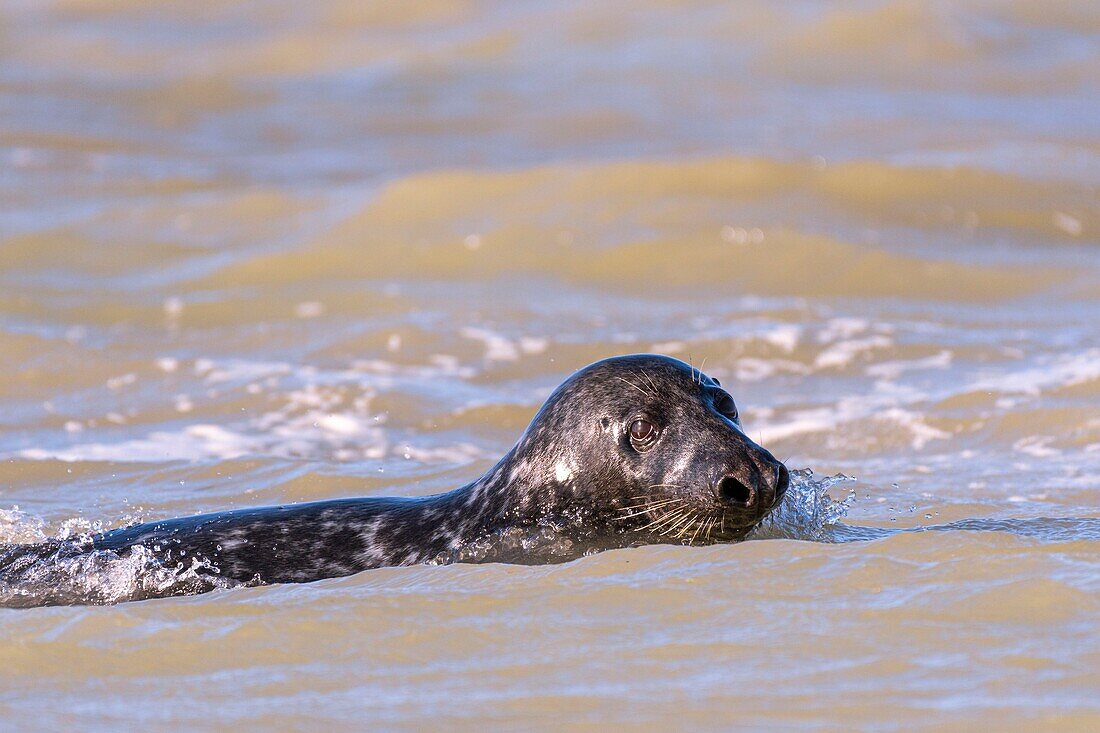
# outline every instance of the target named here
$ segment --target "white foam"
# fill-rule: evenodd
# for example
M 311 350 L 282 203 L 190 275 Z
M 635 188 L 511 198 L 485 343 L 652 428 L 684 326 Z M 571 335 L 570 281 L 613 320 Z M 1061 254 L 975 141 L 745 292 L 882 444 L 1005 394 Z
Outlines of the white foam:
M 476 460 L 491 458 L 485 451 L 470 443 L 448 445 L 412 446 L 394 439 L 382 426 L 382 416 L 372 416 L 357 412 L 331 411 L 325 398 L 318 396 L 315 407 L 301 411 L 301 398 L 282 410 L 266 413 L 252 420 L 228 426 L 206 423 L 188 425 L 176 430 L 158 430 L 141 437 L 113 442 L 89 442 L 54 448 L 29 448 L 14 454 L 29 460 L 140 462 L 226 460 L 248 456 L 267 456 L 287 458 L 318 457 L 340 460 L 377 459 L 400 454 L 421 462 L 465 465 Z
M 485 344 L 485 354 L 484 358 L 488 361 L 515 361 L 519 359 L 520 351 L 516 344 L 502 335 L 485 329 L 470 327 L 465 327 L 460 330 L 461 335 L 467 338 L 479 341 Z
M 913 371 L 950 368 L 953 358 L 952 353 L 948 350 L 943 350 L 934 355 L 920 359 L 882 362 L 868 366 L 865 371 L 868 376 L 889 380 L 895 380 L 904 372 Z
M 117 391 L 126 386 L 133 384 L 137 381 L 137 375 L 133 373 L 128 373 L 122 375 L 110 378 L 106 382 L 106 386 L 113 391 Z
M 324 314 L 325 308 L 323 303 L 316 301 L 305 301 L 297 304 L 294 309 L 294 314 L 297 318 L 304 319 L 310 319 L 319 317 Z
M 460 466 L 465 465 L 477 460 L 496 458 L 475 445 L 468 443 L 459 443 L 453 445 L 445 446 L 421 447 L 408 445 L 402 447 L 402 453 L 411 459 L 427 463 L 436 463 Z
M 653 353 L 662 354 L 674 354 L 682 352 L 686 346 L 683 341 L 668 341 L 666 342 L 658 342 L 651 345 L 649 350 Z
M 759 335 L 764 340 L 780 348 L 787 353 L 793 352 L 801 339 L 802 332 L 802 328 L 796 325 L 790 324 L 781 324 Z
M 19 510 L 19 506 L 14 506 L 9 510 L 0 509 L 0 543 L 31 543 L 44 541 L 49 538 L 45 531 L 45 523 L 41 518 Z
M 182 313 L 185 304 L 182 298 L 175 296 L 166 299 L 163 303 L 163 309 L 165 314 L 170 318 L 176 318 Z
M 777 370 L 773 362 L 762 359 L 746 357 L 737 360 L 734 367 L 734 373 L 737 380 L 744 382 L 760 381 L 775 374 Z
M 819 369 L 830 368 L 838 368 L 848 365 L 859 353 L 877 349 L 886 348 L 892 345 L 892 340 L 882 335 L 874 335 L 866 338 L 841 341 L 833 344 L 818 354 L 814 362 L 814 366 Z
M 477 374 L 476 368 L 469 366 L 463 366 L 457 358 L 448 354 L 434 354 L 428 357 L 429 365 L 399 365 L 392 362 L 374 359 L 366 360 L 358 360 L 352 363 L 351 372 L 355 375 L 369 374 L 375 377 L 388 377 L 388 379 L 374 381 L 375 386 L 392 386 L 400 379 L 411 382 L 442 378 L 471 378 Z
M 1079 218 L 1061 211 L 1055 211 L 1053 214 L 1053 222 L 1055 227 L 1071 236 L 1078 237 L 1084 232 L 1083 222 Z
M 165 566 L 145 547 L 137 545 L 124 556 L 105 551 L 90 551 L 69 555 L 59 552 L 41 557 L 28 566 L 5 576 L 0 584 L 0 606 L 15 607 L 79 604 L 101 605 L 148 598 L 199 593 L 218 588 L 226 588 L 237 584 L 216 576 L 216 569 L 207 561 L 192 557 L 187 565 L 178 562 L 174 567 Z
M 294 372 L 292 365 L 284 362 L 262 362 L 247 360 L 228 360 L 223 362 L 205 362 L 201 373 L 207 383 L 213 384 L 231 382 L 244 382 L 260 380 L 268 377 L 288 375 Z M 199 362 L 195 362 L 197 372 Z
M 1000 374 L 990 374 L 970 383 L 966 390 L 973 392 L 995 392 L 1025 394 L 1031 396 L 1039 396 L 1044 390 L 1073 386 L 1100 379 L 1100 348 L 1094 348 L 1073 354 L 1062 354 L 1054 357 L 1040 358 L 1037 366 Z
M 927 424 L 922 416 L 914 412 L 895 407 L 883 411 L 876 415 L 877 419 L 891 421 L 908 430 L 913 435 L 911 444 L 914 449 L 919 450 L 932 440 L 945 440 L 951 438 L 951 433 L 933 427 Z
M 1049 445 L 1055 441 L 1055 436 L 1029 436 L 1015 441 L 1012 446 L 1015 451 L 1036 457 L 1043 458 L 1056 456 L 1061 454 L 1061 451 Z
M 17 454 L 21 457 L 33 460 L 55 459 L 68 462 L 85 461 L 146 462 L 207 459 L 211 458 L 224 459 L 236 458 L 256 452 L 261 448 L 260 441 L 217 425 L 207 424 L 195 424 L 178 431 L 155 431 L 144 437 L 112 443 L 89 442 L 64 448 L 45 449 L 41 448 L 24 449 Z
M 762 432 L 768 441 L 781 440 L 799 435 L 824 431 L 832 429 L 845 420 L 838 417 L 837 411 L 830 407 L 824 407 L 805 410 L 796 410 L 787 415 L 784 421 L 752 426 L 752 430 Z
M 332 434 L 346 436 L 357 435 L 366 432 L 367 428 L 362 419 L 356 416 L 345 414 L 330 414 L 323 417 L 318 420 L 318 426 L 322 429 Z
M 950 434 L 927 425 L 924 421 L 924 416 L 907 407 L 926 401 L 928 397 L 925 393 L 909 388 L 880 382 L 872 394 L 843 397 L 831 405 L 791 411 L 775 422 L 767 421 L 749 426 L 750 433 L 760 432 L 767 441 L 779 440 L 807 434 L 837 430 L 842 425 L 864 419 L 881 419 L 893 421 L 911 432 L 913 447 L 919 449 L 932 440 L 947 439 Z
M 135 425 L 123 439 L 103 440 L 118 435 L 86 430 L 82 424 L 73 424 L 68 443 L 60 445 L 39 445 L 12 454 L 34 460 L 146 462 L 230 459 L 251 455 L 297 458 L 306 457 L 346 460 L 386 458 L 401 439 L 383 427 L 384 415 L 372 414 L 370 404 L 379 390 L 414 383 L 419 390 L 425 381 L 441 377 L 462 378 L 473 373 L 473 368 L 461 366 L 455 358 L 441 355 L 430 365 L 404 367 L 382 361 L 358 362 L 351 370 L 335 371 L 293 367 L 285 362 L 197 359 L 193 365 L 195 375 L 210 383 L 238 382 L 241 392 L 257 393 L 259 384 L 272 386 L 272 380 L 305 382 L 299 388 L 279 392 L 280 406 L 260 413 L 242 412 L 242 419 L 232 422 L 199 421 L 178 427 L 157 429 L 135 435 L 141 426 Z M 424 461 L 463 464 L 486 457 L 469 443 L 452 446 L 415 447 L 409 450 L 409 457 Z M 189 414 L 197 407 L 187 394 L 174 397 L 176 411 Z M 544 346 L 537 341 L 525 344 L 530 351 Z
M 828 320 L 825 325 L 816 335 L 817 341 L 821 343 L 828 343 L 840 339 L 850 339 L 859 334 L 866 332 L 870 327 L 870 323 L 867 319 L 852 317 L 839 317 Z
M 177 371 L 180 362 L 175 358 L 171 357 L 160 357 L 155 360 L 157 367 L 165 373 L 173 373 Z
M 523 353 L 528 354 L 539 354 L 545 352 L 549 344 L 549 340 L 541 337 L 536 337 L 524 336 L 519 339 L 519 346 Z

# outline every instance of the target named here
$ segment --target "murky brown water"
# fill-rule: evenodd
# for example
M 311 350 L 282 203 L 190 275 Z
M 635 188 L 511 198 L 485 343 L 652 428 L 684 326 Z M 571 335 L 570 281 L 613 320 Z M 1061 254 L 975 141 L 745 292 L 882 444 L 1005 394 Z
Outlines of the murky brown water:
M 1100 19 L 1094 2 L 685 3 L 115 2 L 4 2 L 0 16 L 0 542 L 204 511 L 351 495 L 433 493 L 471 480 L 506 451 L 548 392 L 570 371 L 609 354 L 653 350 L 691 359 L 732 387 L 749 432 L 791 465 L 815 469 L 755 541 L 702 548 L 666 546 L 611 552 L 556 566 L 465 565 L 385 569 L 343 579 L 111 606 L 0 609 L 0 728 L 355 729 L 360 728 L 680 728 L 1096 730 L 1100 725 L 1100 102 Z M 841 472 L 859 479 L 831 487 L 835 499 L 856 492 L 840 524 L 823 524 L 820 477 Z M 122 595 L 134 579 L 122 569 L 85 578 L 90 593 Z

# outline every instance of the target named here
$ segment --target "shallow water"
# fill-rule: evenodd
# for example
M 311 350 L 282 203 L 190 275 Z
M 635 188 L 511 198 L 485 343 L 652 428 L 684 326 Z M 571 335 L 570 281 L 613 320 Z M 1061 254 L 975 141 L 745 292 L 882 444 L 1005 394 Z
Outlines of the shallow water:
M 843 8 L 819 3 L 323 3 L 140 3 L 123 1 L 0 4 L 0 541 L 12 542 L 218 509 L 345 496 L 433 493 L 471 480 L 507 450 L 548 392 L 572 370 L 610 354 L 652 350 L 692 360 L 732 389 L 749 433 L 794 467 L 813 467 L 776 517 L 741 545 L 618 550 L 555 566 L 462 565 L 387 569 L 303 586 L 248 588 L 113 606 L 0 609 L 0 717 L 11 727 L 315 728 L 318 724 L 414 729 L 436 721 L 452 728 L 667 727 L 1096 729 L 1100 723 L 1100 216 L 1100 18 L 1093 2 L 869 2 Z M 110 595 L 133 576 L 89 573 L 89 593 Z M 828 489 L 846 508 L 820 499 L 827 475 L 855 476 Z

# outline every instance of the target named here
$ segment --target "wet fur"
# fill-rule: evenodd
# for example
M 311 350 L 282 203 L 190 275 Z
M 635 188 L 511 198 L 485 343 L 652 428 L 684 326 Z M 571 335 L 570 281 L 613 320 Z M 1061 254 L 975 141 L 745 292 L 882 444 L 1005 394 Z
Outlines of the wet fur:
M 564 560 L 597 550 L 662 542 L 697 543 L 739 540 L 770 510 L 785 487 L 786 472 L 772 456 L 742 433 L 738 419 L 720 414 L 714 404 L 720 385 L 686 363 L 658 355 L 633 355 L 603 360 L 575 373 L 553 392 L 516 444 L 497 464 L 473 483 L 443 494 L 418 498 L 354 498 L 232 511 L 145 523 L 111 531 L 83 540 L 0 547 L 0 580 L 44 559 L 105 550 L 123 557 L 140 545 L 169 567 L 200 567 L 223 578 L 246 583 L 307 582 L 387 566 L 470 560 L 532 563 Z M 729 506 L 714 489 L 724 476 L 732 476 L 760 492 L 753 506 Z M 632 448 L 627 433 L 631 421 L 641 416 L 660 424 L 662 432 L 654 447 L 642 453 Z

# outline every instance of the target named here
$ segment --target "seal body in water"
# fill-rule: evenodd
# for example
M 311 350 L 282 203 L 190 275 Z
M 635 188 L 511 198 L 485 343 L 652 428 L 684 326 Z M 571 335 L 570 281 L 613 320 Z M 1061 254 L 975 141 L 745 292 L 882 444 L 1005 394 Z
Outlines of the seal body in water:
M 97 553 L 123 557 L 139 551 L 170 568 L 190 568 L 241 583 L 303 582 L 352 574 L 371 568 L 429 562 L 488 561 L 531 563 L 562 561 L 599 550 L 656 543 L 699 544 L 740 540 L 780 500 L 789 483 L 787 468 L 744 434 L 733 399 L 717 382 L 687 364 L 665 356 L 643 354 L 608 358 L 576 372 L 552 393 L 514 447 L 478 480 L 450 492 L 421 498 L 354 498 L 232 511 L 138 524 L 83 539 L 0 547 L 0 581 L 30 569 L 36 563 Z

